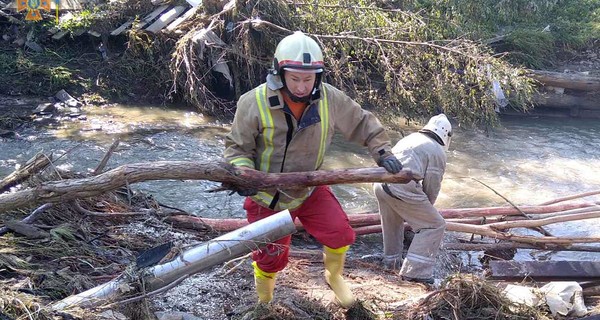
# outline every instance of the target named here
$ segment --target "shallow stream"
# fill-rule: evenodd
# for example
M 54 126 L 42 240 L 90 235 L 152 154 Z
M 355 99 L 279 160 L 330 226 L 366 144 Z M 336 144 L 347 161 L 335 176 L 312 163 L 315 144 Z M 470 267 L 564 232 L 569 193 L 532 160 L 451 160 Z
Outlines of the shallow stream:
M 499 206 L 508 205 L 507 200 L 517 205 L 533 205 L 564 196 L 600 189 L 600 126 L 596 120 L 503 117 L 499 128 L 488 134 L 478 130 L 456 129 L 449 152 L 447 172 L 436 207 L 441 208 L 457 208 Z M 122 141 L 106 167 L 112 168 L 125 164 L 170 160 L 219 161 L 224 147 L 224 138 L 229 126 L 189 110 L 158 107 L 112 106 L 107 107 L 89 107 L 84 110 L 85 118 L 48 124 L 18 132 L 21 138 L 0 140 L 0 176 L 4 177 L 38 152 L 53 153 L 57 166 L 74 171 L 84 172 L 94 170 L 115 138 Z M 241 197 L 224 193 L 206 193 L 219 184 L 208 181 L 157 181 L 140 183 L 134 186 L 150 193 L 162 203 L 205 217 L 244 217 Z M 364 149 L 337 138 L 325 163 L 325 168 L 367 167 L 375 165 Z M 343 206 L 351 213 L 376 212 L 377 205 L 369 184 L 333 186 Z M 592 219 L 584 221 L 551 225 L 546 228 L 556 235 L 587 236 L 600 236 L 600 219 Z M 591 259 L 597 254 L 570 252 L 560 252 L 544 258 L 571 260 Z M 527 250 L 519 254 L 518 259 L 532 259 L 536 255 Z M 394 143 L 402 136 L 400 132 L 391 132 Z M 406 127 L 401 129 L 406 135 L 417 127 Z M 589 197 L 589 201 L 599 201 L 600 197 Z

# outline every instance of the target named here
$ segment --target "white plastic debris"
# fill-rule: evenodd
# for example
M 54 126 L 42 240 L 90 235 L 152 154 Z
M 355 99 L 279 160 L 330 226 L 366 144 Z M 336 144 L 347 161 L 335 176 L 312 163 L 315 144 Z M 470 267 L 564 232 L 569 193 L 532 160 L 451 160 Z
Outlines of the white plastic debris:
M 559 315 L 564 316 L 573 316 L 580 317 L 586 315 L 588 312 L 583 299 L 583 291 L 581 287 L 577 282 L 571 281 L 555 281 L 547 284 L 539 289 L 525 286 L 509 284 L 503 291 L 506 297 L 514 303 L 527 305 L 532 307 L 536 307 L 542 304 L 547 304 L 553 316 Z
M 546 299 L 546 304 L 548 305 L 553 316 L 559 315 L 566 316 L 576 316 L 578 317 L 586 315 L 588 313 L 584 303 L 582 289 L 578 283 L 573 281 L 557 281 L 555 282 L 551 282 L 543 286 L 540 290 L 544 295 Z
M 503 291 L 505 295 L 511 302 L 520 304 L 524 304 L 530 306 L 535 306 L 539 305 L 540 299 L 539 295 L 535 291 L 536 289 L 534 288 L 518 285 L 509 284 Z

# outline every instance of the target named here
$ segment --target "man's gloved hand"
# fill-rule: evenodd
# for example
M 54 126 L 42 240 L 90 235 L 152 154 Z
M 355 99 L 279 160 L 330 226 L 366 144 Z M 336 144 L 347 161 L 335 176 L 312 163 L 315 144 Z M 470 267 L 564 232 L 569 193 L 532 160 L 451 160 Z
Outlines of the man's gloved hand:
M 391 155 L 379 160 L 378 166 L 383 167 L 390 173 L 395 174 L 401 171 L 403 167 L 400 161 L 394 155 Z
M 258 190 L 254 188 L 250 188 L 246 189 L 242 189 L 234 190 L 236 192 L 241 196 L 247 197 L 249 196 L 253 196 L 257 194 L 258 192 Z
M 257 195 L 258 191 L 258 190 L 254 188 L 241 188 L 235 185 L 227 183 L 222 183 L 221 189 L 231 190 L 230 195 L 237 192 L 240 196 L 244 196 L 244 197 Z

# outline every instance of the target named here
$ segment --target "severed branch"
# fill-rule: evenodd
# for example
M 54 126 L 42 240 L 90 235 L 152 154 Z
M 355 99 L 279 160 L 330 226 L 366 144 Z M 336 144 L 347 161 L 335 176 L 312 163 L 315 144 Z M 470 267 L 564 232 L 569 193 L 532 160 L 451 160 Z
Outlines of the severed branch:
M 87 217 L 88 216 L 108 218 L 119 218 L 123 217 L 144 216 L 150 214 L 154 214 L 157 212 L 152 209 L 146 209 L 142 211 L 138 212 L 98 212 L 89 210 L 82 207 L 78 200 L 74 200 L 72 203 L 75 209 L 80 213 Z
M 277 189 L 292 189 L 313 186 L 352 183 L 382 182 L 393 183 L 407 183 L 413 179 L 412 172 L 408 170 L 404 170 L 396 174 L 390 174 L 383 168 L 367 168 L 289 173 L 266 173 L 261 171 L 236 168 L 229 164 L 220 162 L 204 163 L 189 161 L 160 161 L 155 162 L 124 165 L 98 175 L 86 178 L 45 182 L 38 186 L 22 190 L 9 194 L 0 194 L 0 213 L 26 206 L 43 202 L 59 202 L 95 196 L 134 183 L 151 180 L 207 180 L 227 183 L 240 188 L 252 188 L 260 190 Z
M 481 184 L 502 198 L 518 211 L 524 217 L 528 219 L 530 219 L 530 217 L 528 216 L 522 211 L 512 202 L 501 194 L 483 182 L 477 179 L 473 178 L 472 179 Z M 540 233 L 545 236 L 552 236 L 552 234 L 543 228 L 544 227 L 531 227 L 531 229 Z
M 36 220 L 38 219 L 40 215 L 53 206 L 53 204 L 51 203 L 46 203 L 33 211 L 30 215 L 26 217 L 22 220 L 21 221 L 22 224 L 31 224 Z M 0 228 L 0 236 L 4 235 L 5 234 L 9 231 L 9 228 L 5 226 Z
M 556 223 L 596 218 L 600 217 L 599 207 L 591 204 L 589 208 L 577 209 L 553 213 L 557 216 L 538 219 L 528 219 L 518 216 L 505 217 L 499 216 L 488 218 L 478 218 L 446 219 L 448 231 L 461 232 L 486 236 L 496 239 L 507 240 L 518 242 L 525 248 L 527 244 L 542 250 L 559 250 L 563 247 L 570 247 L 577 251 L 593 251 L 588 248 L 571 247 L 573 243 L 593 243 L 600 242 L 600 237 L 560 237 L 546 236 L 542 237 L 526 236 L 501 231 L 512 228 L 525 228 L 536 227 Z M 182 215 L 166 217 L 168 222 L 173 224 L 177 228 L 205 230 L 207 226 L 218 232 L 225 232 L 241 228 L 249 223 L 244 219 L 213 219 Z M 380 218 L 378 214 L 353 214 L 348 216 L 350 224 L 357 235 L 373 234 L 381 232 Z M 301 223 L 295 222 L 297 230 L 302 230 Z M 469 208 L 470 213 L 474 213 L 477 208 Z M 486 212 L 490 208 L 481 208 L 481 212 Z M 404 228 L 411 229 L 407 223 Z M 443 216 L 445 210 L 440 210 Z M 448 209 L 452 211 L 461 209 Z
M 37 153 L 34 157 L 27 161 L 24 166 L 16 170 L 12 173 L 0 181 L 0 193 L 7 191 L 11 187 L 23 181 L 46 168 L 50 164 L 52 160 L 52 156 L 47 156 L 41 153 Z
M 103 171 L 109 159 L 118 146 L 120 142 L 121 141 L 117 138 L 111 145 L 101 161 L 94 171 L 92 175 L 97 175 Z
M 590 192 L 582 193 L 566 197 L 559 198 L 545 202 L 539 205 L 548 205 L 566 201 L 585 197 L 600 194 L 600 190 L 596 190 Z

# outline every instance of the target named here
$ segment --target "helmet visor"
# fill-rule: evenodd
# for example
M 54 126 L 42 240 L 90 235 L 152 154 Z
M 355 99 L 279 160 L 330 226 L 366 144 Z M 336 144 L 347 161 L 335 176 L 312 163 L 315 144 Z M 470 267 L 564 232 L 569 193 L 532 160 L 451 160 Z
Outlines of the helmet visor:
M 300 68 L 296 68 L 284 67 L 283 70 L 291 72 L 306 73 L 319 73 L 323 72 L 323 69 L 321 68 L 313 69 L 305 68 L 307 69 Z

